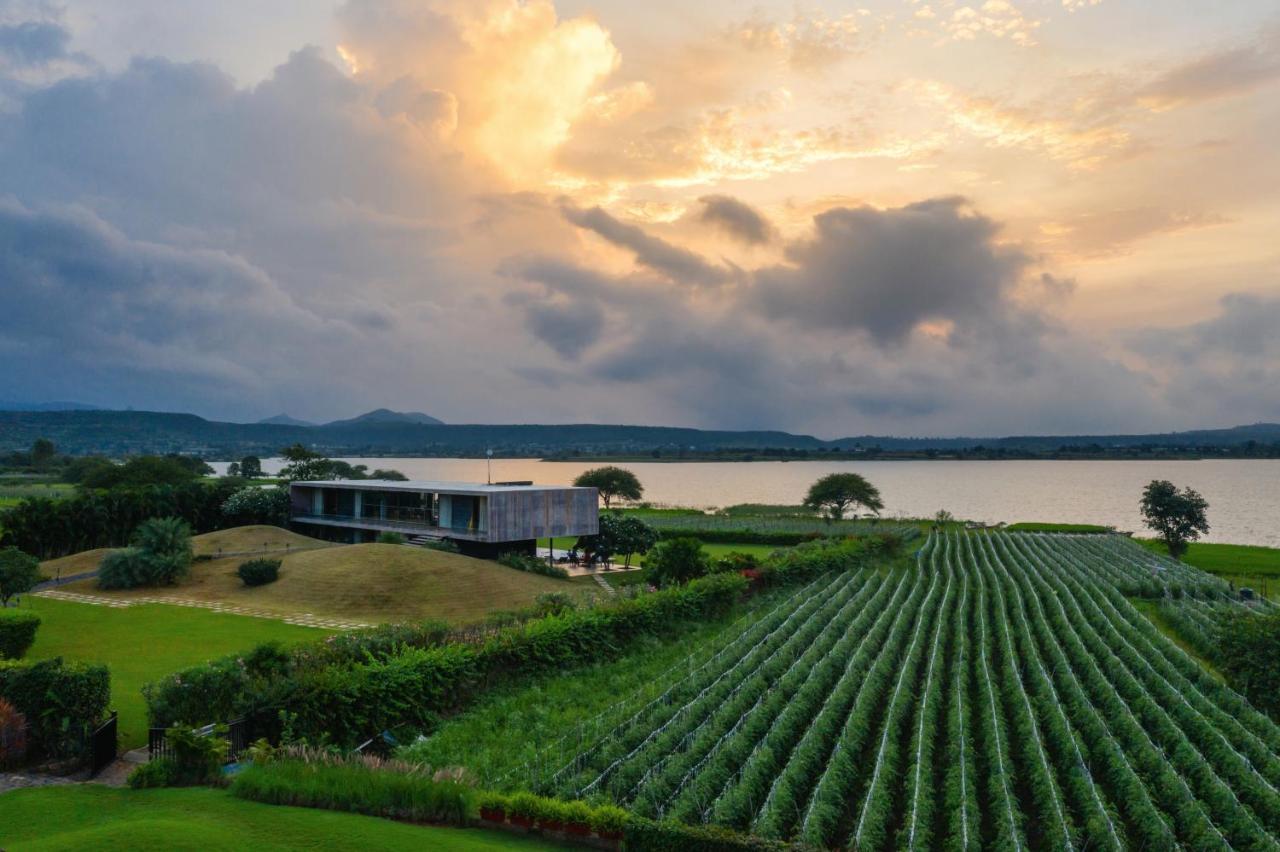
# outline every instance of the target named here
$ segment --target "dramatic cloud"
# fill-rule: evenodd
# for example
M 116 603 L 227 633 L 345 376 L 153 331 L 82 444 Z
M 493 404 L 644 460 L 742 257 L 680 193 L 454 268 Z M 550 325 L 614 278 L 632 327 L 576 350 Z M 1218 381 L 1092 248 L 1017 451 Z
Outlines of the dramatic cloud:
M 711 264 L 693 252 L 673 245 L 650 235 L 639 227 L 622 222 L 599 207 L 583 210 L 565 206 L 564 217 L 577 226 L 593 231 L 612 244 L 634 252 L 637 262 L 669 277 L 674 281 L 702 285 L 720 284 L 730 279 L 730 271 Z
M 382 405 L 426 410 L 455 422 L 601 420 L 800 429 L 827 436 L 882 431 L 928 434 L 1167 428 L 1271 417 L 1280 355 L 1264 331 L 1280 322 L 1266 285 L 1220 302 L 1222 294 L 1275 273 L 1268 238 L 1280 223 L 1274 192 L 1275 44 L 1259 14 L 1235 13 L 1262 34 L 1241 45 L 1224 25 L 1169 9 L 1171 26 L 1128 41 L 1124 5 L 1074 0 L 939 0 L 826 14 L 766 1 L 747 21 L 710 7 L 680 16 L 606 1 L 589 16 L 545 0 L 349 0 L 301 45 L 280 26 L 253 27 L 242 1 L 187 22 L 167 4 L 147 4 L 147 55 L 95 51 L 138 16 L 106 1 L 60 8 L 40 0 L 0 0 L 0 398 L 68 398 L 247 419 L 278 411 L 323 420 Z M 1214 103 L 1213 121 L 1179 107 Z
M 769 242 L 773 235 L 773 226 L 764 216 L 755 209 L 739 200 L 725 195 L 708 195 L 697 199 L 703 205 L 700 217 L 701 221 L 720 228 L 733 237 L 749 245 L 757 245 Z
M 967 210 L 964 199 L 946 197 L 889 210 L 836 208 L 815 216 L 815 237 L 788 249 L 789 265 L 759 272 L 755 295 L 763 309 L 775 316 L 789 318 L 807 326 L 861 330 L 881 345 L 898 344 L 927 323 L 943 323 L 945 333 L 968 332 L 1009 320 L 1007 298 L 1031 259 L 1021 250 L 996 244 L 998 226 L 990 219 Z

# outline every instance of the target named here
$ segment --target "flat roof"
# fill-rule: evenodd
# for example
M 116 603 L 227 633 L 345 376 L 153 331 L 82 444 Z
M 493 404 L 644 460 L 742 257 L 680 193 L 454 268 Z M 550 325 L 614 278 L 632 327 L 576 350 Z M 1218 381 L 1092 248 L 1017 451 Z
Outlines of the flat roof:
M 443 481 L 417 480 L 366 480 L 343 480 L 297 481 L 290 484 L 294 486 L 334 487 L 364 490 L 426 492 L 458 494 L 474 494 L 479 495 L 497 493 L 551 491 L 586 491 L 594 489 L 573 486 L 551 485 L 512 485 Z

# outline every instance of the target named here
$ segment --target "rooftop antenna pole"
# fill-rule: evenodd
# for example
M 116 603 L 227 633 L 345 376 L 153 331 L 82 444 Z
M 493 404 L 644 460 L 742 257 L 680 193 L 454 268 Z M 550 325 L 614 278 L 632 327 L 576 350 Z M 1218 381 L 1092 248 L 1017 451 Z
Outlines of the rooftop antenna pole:
M 486 449 L 486 460 L 487 478 L 488 484 L 492 484 L 491 469 L 491 462 L 493 454 L 492 449 Z

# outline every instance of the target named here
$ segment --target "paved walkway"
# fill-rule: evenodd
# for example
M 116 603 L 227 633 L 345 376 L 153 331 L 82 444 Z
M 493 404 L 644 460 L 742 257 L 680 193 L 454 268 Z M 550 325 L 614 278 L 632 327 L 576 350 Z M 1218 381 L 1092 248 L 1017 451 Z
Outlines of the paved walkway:
M 77 783 L 76 779 L 66 777 L 19 772 L 0 773 L 0 794 L 13 790 L 34 787 L 56 786 Z
M 46 589 L 34 593 L 36 596 L 78 603 L 115 608 L 124 608 L 146 604 L 159 604 L 199 608 L 221 613 L 277 620 L 293 625 L 333 630 L 353 630 L 374 626 L 370 623 L 353 620 L 318 616 L 309 613 L 291 614 L 221 603 L 165 596 L 152 596 L 121 598 L 71 592 L 55 589 Z

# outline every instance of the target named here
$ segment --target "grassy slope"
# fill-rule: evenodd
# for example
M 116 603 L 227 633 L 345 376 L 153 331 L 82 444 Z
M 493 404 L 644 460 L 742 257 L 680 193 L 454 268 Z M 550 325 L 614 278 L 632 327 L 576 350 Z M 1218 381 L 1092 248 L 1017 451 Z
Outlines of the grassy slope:
M 254 588 L 245 587 L 234 572 L 245 557 L 194 563 L 189 579 L 176 587 L 106 592 L 98 591 L 92 579 L 69 584 L 67 590 L 118 597 L 167 596 L 221 602 L 284 614 L 303 613 L 378 622 L 440 618 L 455 622 L 475 621 L 493 610 L 518 608 L 532 604 L 540 593 L 578 589 L 562 580 L 517 571 L 486 560 L 419 548 L 385 544 L 362 544 L 313 549 L 285 554 L 277 582 Z
M 268 619 L 219 614 L 198 609 L 151 605 L 117 609 L 27 596 L 22 605 L 41 615 L 42 623 L 28 658 L 39 659 L 62 656 L 68 659 L 104 663 L 111 668 L 112 706 L 120 712 L 121 747 L 125 750 L 146 743 L 146 709 L 140 691 L 143 684 L 187 666 L 271 640 L 289 643 L 325 636 L 325 631 L 294 626 Z
M 485 852 L 507 849 L 544 850 L 560 848 L 538 840 L 482 830 L 416 826 L 346 813 L 266 805 L 237 799 L 224 791 L 200 788 L 135 791 L 87 785 L 20 790 L 0 796 L 0 846 L 7 850 L 244 850 L 345 850 L 356 848 L 387 850 L 448 850 L 452 852 Z

